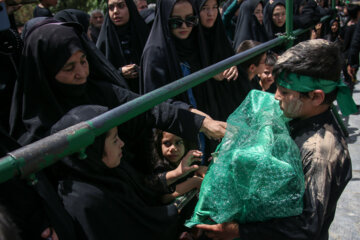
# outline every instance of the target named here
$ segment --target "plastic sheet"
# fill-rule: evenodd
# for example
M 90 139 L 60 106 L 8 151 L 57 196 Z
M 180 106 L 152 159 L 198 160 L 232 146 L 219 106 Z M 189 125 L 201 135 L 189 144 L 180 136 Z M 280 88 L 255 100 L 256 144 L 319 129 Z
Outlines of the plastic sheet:
M 235 112 L 230 115 L 227 121 L 228 125 L 225 136 L 218 148 L 214 158 L 204 179 L 201 188 L 199 199 L 192 218 L 185 223 L 188 228 L 198 224 L 213 224 L 234 221 L 241 223 L 252 222 L 297 215 L 302 212 L 302 198 L 304 191 L 304 179 L 299 150 L 295 143 L 291 138 L 288 131 L 286 122 L 289 121 L 283 115 L 279 106 L 279 102 L 275 100 L 274 95 L 269 93 L 253 90 Z

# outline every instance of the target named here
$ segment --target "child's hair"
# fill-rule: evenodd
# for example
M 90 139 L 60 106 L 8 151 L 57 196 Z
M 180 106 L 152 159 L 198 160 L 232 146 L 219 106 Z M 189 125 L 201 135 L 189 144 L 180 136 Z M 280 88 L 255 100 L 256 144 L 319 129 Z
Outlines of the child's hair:
M 319 78 L 337 82 L 339 81 L 343 64 L 343 60 L 341 55 L 339 46 L 335 43 L 331 43 L 322 39 L 317 39 L 315 40 L 310 40 L 302 42 L 292 47 L 279 57 L 273 69 L 273 74 L 275 77 L 282 72 L 295 73 L 315 78 Z M 325 94 L 324 104 L 331 104 L 336 99 L 337 93 L 337 88 L 335 90 L 329 93 Z M 301 95 L 307 96 L 307 92 Z
M 242 42 L 241 42 L 237 49 L 237 53 L 243 52 L 256 46 L 261 44 L 262 43 L 252 40 L 246 40 Z M 240 66 L 245 70 L 249 68 L 251 64 L 254 64 L 256 66 L 258 66 L 264 53 L 262 53 L 241 63 Z
M 272 67 L 274 66 L 277 60 L 277 55 L 272 52 L 268 51 L 270 52 L 267 52 L 266 60 L 265 61 L 265 65 Z
M 152 163 L 153 167 L 159 164 L 169 165 L 168 161 L 165 159 L 162 153 L 162 140 L 164 131 L 162 130 L 156 129 L 154 132 L 153 142 L 153 146 L 152 151 L 153 151 L 152 158 Z M 184 156 L 189 150 L 197 148 L 196 147 L 195 144 L 191 143 L 188 141 L 183 140 L 185 150 L 184 152 Z

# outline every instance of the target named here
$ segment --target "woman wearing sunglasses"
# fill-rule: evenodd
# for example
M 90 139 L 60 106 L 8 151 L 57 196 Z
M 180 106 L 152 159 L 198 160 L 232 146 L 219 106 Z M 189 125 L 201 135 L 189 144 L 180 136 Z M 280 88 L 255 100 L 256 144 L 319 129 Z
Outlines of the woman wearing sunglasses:
M 139 14 L 133 0 L 107 0 L 108 7 L 108 11 L 97 42 L 97 46 L 111 63 L 117 68 L 125 79 L 131 91 L 139 94 L 139 66 L 141 55 L 145 45 L 149 32 L 147 25 Z
M 203 36 L 200 32 L 202 30 L 198 27 L 199 21 L 198 16 L 196 15 L 194 3 L 190 0 L 162 0 L 157 5 L 157 12 L 150 35 L 144 50 L 141 62 L 141 92 L 146 93 L 172 82 L 199 70 L 207 66 L 209 61 Z M 182 108 L 186 108 L 192 111 L 209 117 L 207 113 L 196 104 L 199 99 L 214 97 L 209 92 L 205 91 L 195 95 L 192 88 L 172 98 L 172 102 L 179 104 Z M 200 135 L 200 149 L 204 152 L 205 139 Z

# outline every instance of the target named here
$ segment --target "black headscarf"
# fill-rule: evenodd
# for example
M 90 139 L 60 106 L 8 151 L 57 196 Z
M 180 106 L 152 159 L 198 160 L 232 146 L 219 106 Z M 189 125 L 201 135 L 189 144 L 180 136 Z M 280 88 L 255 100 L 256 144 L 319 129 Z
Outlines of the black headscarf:
M 83 31 L 86 33 L 89 27 L 90 15 L 83 11 L 75 9 L 64 9 L 66 10 L 59 11 L 59 12 L 55 14 L 54 18 L 59 21 L 64 22 L 73 22 L 80 23 L 83 28 Z
M 236 50 L 242 41 L 247 40 L 252 40 L 260 42 L 264 42 L 268 41 L 266 31 L 264 25 L 259 22 L 254 14 L 255 9 L 259 3 L 263 4 L 261 0 L 247 0 L 240 6 L 240 10 L 239 15 L 236 26 L 234 40 L 234 49 Z
M 276 6 L 279 5 L 283 5 L 285 8 L 285 0 L 274 0 L 271 4 L 270 0 L 266 5 L 264 9 L 264 13 L 263 22 L 264 25 L 267 33 L 268 39 L 269 40 L 276 38 L 276 35 L 274 34 L 280 33 L 284 33 L 285 31 L 285 24 L 281 27 L 280 28 L 275 26 L 272 19 L 273 12 Z
M 73 26 L 66 26 L 53 20 L 46 20 L 36 25 L 27 33 L 20 68 L 20 74 L 16 84 L 12 103 L 10 121 L 10 131 L 13 137 L 18 140 L 20 144 L 25 145 L 41 138 L 47 135 L 51 125 L 70 109 L 76 106 L 84 104 L 88 104 L 94 101 L 101 103 L 106 100 L 98 94 L 92 93 L 93 86 L 98 80 L 119 86 L 125 86 L 124 81 L 116 72 L 96 48 L 94 44 L 89 41 L 79 25 L 75 24 L 69 24 Z M 55 80 L 55 76 L 74 52 L 81 50 L 86 54 L 89 63 L 90 73 L 87 83 L 79 85 L 74 85 L 62 84 Z
M 91 41 L 87 39 L 81 28 L 78 29 L 78 25 L 73 23 L 48 23 L 44 22 L 27 35 L 22 60 L 20 75 L 16 84 L 14 96 L 12 104 L 10 124 L 12 136 L 24 145 L 47 136 L 52 125 L 56 122 L 68 111 L 77 106 L 87 104 L 96 104 L 114 108 L 139 96 L 126 89 L 119 87 L 117 76 L 114 72 L 109 72 L 111 64 L 106 61 L 101 65 L 101 59 L 97 54 L 101 54 Z M 160 129 L 166 130 L 190 140 L 194 139 L 201 125 L 203 117 L 191 113 L 168 104 L 161 104 L 123 124 L 119 128 L 119 135 L 128 143 L 126 147 L 129 159 L 136 159 L 135 163 L 142 167 L 149 156 L 145 150 L 147 145 L 146 141 L 147 134 L 151 135 L 151 128 L 155 126 Z M 55 75 L 67 60 L 71 53 L 78 49 L 83 49 L 88 61 L 90 74 L 85 84 L 77 85 L 68 85 L 59 83 L 54 79 Z M 142 151 L 138 151 L 138 146 L 145 146 Z
M 175 205 L 160 206 L 158 201 L 159 197 L 150 190 L 146 188 L 141 175 L 129 166 L 126 162 L 122 161 L 118 167 L 113 168 L 109 168 L 102 162 L 106 133 L 95 139 L 93 144 L 87 147 L 86 152 L 87 158 L 82 160 L 78 159 L 76 155 L 69 156 L 63 159 L 61 163 L 63 168 L 60 177 L 59 193 L 63 201 L 66 208 L 75 221 L 79 223 L 87 239 L 174 239 L 176 233 L 177 211 Z M 60 119 L 52 128 L 52 132 L 56 132 L 80 122 L 88 120 L 107 111 L 106 107 L 91 105 L 77 107 L 73 109 Z
M 171 13 L 176 2 L 176 0 L 160 0 L 157 4 L 156 14 L 152 29 L 150 33 L 149 38 L 145 47 L 141 61 L 141 93 L 147 93 L 169 83 L 173 82 L 183 77 L 183 74 L 180 65 L 181 62 L 187 62 L 190 66 L 192 72 L 196 71 L 205 66 L 207 61 L 205 45 L 204 41 L 198 38 L 199 27 L 193 27 L 192 31 L 188 39 L 182 40 L 173 37 L 168 23 Z M 188 97 L 186 93 L 182 93 L 174 98 L 174 99 L 189 103 Z M 190 0 L 189 2 L 194 8 L 194 16 L 196 13 L 194 3 Z
M 109 17 L 109 13 L 107 11 L 96 45 L 105 56 L 113 65 L 116 69 L 129 64 L 135 64 L 139 65 L 142 53 L 148 37 L 149 33 L 148 27 L 143 19 L 139 14 L 137 8 L 132 0 L 125 0 L 129 13 L 129 22 L 122 26 L 116 26 Z M 127 83 L 132 91 L 138 93 L 139 84 L 137 79 L 130 79 Z M 125 54 L 121 44 L 121 42 L 125 41 L 128 42 L 130 51 L 130 57 Z

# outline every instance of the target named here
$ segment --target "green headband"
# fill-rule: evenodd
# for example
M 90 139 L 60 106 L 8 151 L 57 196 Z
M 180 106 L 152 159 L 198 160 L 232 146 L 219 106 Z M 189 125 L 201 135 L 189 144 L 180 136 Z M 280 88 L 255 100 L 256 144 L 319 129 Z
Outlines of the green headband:
M 350 89 L 344 83 L 342 80 L 336 82 L 328 80 L 301 75 L 294 73 L 287 73 L 283 72 L 279 74 L 276 80 L 277 84 L 285 88 L 293 90 L 299 92 L 308 92 L 313 91 L 319 89 L 324 91 L 324 93 L 329 93 L 333 91 L 337 88 L 338 90 L 337 97 L 337 101 L 340 109 L 343 115 L 346 116 L 350 114 L 356 113 L 358 110 L 354 101 L 351 95 Z

